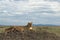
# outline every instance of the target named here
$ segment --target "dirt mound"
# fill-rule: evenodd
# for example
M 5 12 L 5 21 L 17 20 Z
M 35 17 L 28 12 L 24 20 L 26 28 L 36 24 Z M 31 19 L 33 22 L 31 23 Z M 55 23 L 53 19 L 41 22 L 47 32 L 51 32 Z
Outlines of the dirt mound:
M 0 33 L 0 40 L 60 40 L 60 37 L 56 36 L 56 34 L 51 33 L 44 31 L 42 32 L 41 30 L 41 32 L 29 31 L 20 32 L 16 30 L 10 32 L 8 32 L 6 36 L 4 33 Z

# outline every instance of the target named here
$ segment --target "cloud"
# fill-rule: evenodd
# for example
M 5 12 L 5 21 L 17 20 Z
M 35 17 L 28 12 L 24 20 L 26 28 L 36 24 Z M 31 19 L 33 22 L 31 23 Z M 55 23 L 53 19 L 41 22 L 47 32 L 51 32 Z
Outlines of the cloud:
M 56 2 L 60 2 L 60 0 L 49 0 L 47 1 Z
M 39 0 L 41 1 L 37 0 L 32 0 L 34 1 L 30 0 L 29 1 L 25 3 L 25 2 L 20 3 L 19 1 L 18 3 L 12 2 L 8 2 L 8 4 L 6 3 L 2 3 L 4 4 L 6 9 L 5 10 L 8 8 L 9 8 L 8 11 L 10 9 L 12 11 L 16 13 L 14 14 L 24 14 L 24 12 L 34 11 L 35 9 L 36 8 L 45 6 L 45 5 L 49 7 L 50 5 L 50 9 L 54 10 L 55 11 L 59 11 L 60 9 L 59 5 L 60 7 L 59 3 L 55 2 L 51 2 L 47 1 L 49 2 L 45 1 L 43 1 Z M 2 9 L 4 9 L 3 7 Z M 13 9 L 14 10 L 12 10 L 12 9 Z
M 4 24 L 4 20 L 7 20 L 6 23 L 12 23 L 16 22 L 14 23 L 19 24 L 20 21 L 20 25 L 21 24 L 25 23 L 29 21 L 33 21 L 35 23 L 40 23 L 44 24 L 48 23 L 53 24 L 51 23 L 56 24 L 60 24 L 59 22 L 60 18 L 59 20 L 60 15 L 60 3 L 58 2 L 55 1 L 57 0 L 53 1 L 55 0 L 51 1 L 53 0 L 49 1 L 51 0 L 4 0 L 0 1 L 0 18 L 8 18 L 3 20 L 3 19 L 0 20 L 1 24 L 3 22 Z M 56 20 L 57 18 L 58 20 Z M 58 1 L 59 1 L 60 0 L 58 0 Z M 21 22 L 21 20 L 22 20 L 22 21 Z M 11 21 L 13 22 L 10 22 Z M 55 21 L 56 21 L 56 22 L 55 23 Z

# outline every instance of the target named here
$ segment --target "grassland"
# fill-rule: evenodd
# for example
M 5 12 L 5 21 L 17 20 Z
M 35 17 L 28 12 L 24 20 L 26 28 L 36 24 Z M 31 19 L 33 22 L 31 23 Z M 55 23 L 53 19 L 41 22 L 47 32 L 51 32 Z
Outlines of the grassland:
M 34 30 L 38 31 L 42 30 L 43 31 L 47 31 L 51 33 L 53 33 L 59 36 L 60 36 L 60 26 L 42 26 L 38 27 L 34 27 Z
M 60 26 L 38 26 L 40 27 L 36 26 L 33 26 L 33 30 L 31 32 L 30 30 L 22 32 L 16 30 L 8 32 L 6 36 L 5 33 L 3 33 L 6 28 L 13 27 L 11 26 L 0 26 L 0 40 L 60 40 Z
M 60 36 L 60 26 L 37 26 L 39 27 L 33 26 L 33 30 L 38 31 L 42 30 L 43 31 L 47 31 L 51 33 L 53 33 L 59 36 Z M 0 33 L 4 32 L 5 29 L 11 27 L 9 26 L 0 26 Z

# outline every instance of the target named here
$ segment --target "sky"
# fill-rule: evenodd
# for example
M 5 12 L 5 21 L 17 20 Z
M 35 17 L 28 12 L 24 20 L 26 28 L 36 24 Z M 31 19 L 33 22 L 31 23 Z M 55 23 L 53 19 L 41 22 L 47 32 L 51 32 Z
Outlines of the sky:
M 28 23 L 28 22 L 32 22 L 34 24 L 49 24 L 60 25 L 60 0 L 0 0 L 0 25 L 24 25 Z

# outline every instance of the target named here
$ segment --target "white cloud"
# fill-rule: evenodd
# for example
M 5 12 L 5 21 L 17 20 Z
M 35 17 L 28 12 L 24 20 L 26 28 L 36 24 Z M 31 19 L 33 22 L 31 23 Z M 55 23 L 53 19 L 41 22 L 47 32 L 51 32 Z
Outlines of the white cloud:
M 42 7 L 45 7 L 48 6 L 51 10 L 57 13 L 56 15 L 60 15 L 58 13 L 60 11 L 60 3 L 57 2 L 49 2 L 49 1 L 44 1 L 44 0 L 30 0 L 26 2 L 23 1 L 23 2 L 18 2 L 18 3 L 15 3 L 14 1 L 10 2 L 6 0 L 6 2 L 3 2 L 4 6 L 1 4 L 1 6 L 3 6 L 2 9 L 6 10 L 6 9 L 3 8 L 8 7 L 10 9 L 10 13 L 9 14 L 7 13 L 8 15 L 16 15 L 17 14 L 17 15 L 21 15 L 21 14 L 28 14 L 30 12 L 32 13 L 34 11 L 38 8 L 38 9 Z M 47 14 L 45 14 L 45 15 L 51 15 L 47 13 Z M 7 10 L 7 12 L 9 11 Z M 43 10 L 40 10 L 43 11 Z M 54 14 L 51 14 L 54 15 Z M 47 9 L 46 10 L 47 10 Z M 38 11 L 38 10 L 37 10 Z M 5 11 L 6 12 L 6 11 Z M 4 14 L 5 15 L 5 14 Z M 43 14 L 44 15 L 44 14 Z
M 2 16 L 14 16 L 14 15 L 7 13 L 3 14 L 0 15 Z
M 9 18 L 0 18 L 0 21 L 10 22 L 8 21 L 13 22 L 21 22 L 22 20 L 13 19 Z
M 56 13 L 56 14 L 53 15 L 56 16 L 60 17 L 60 13 Z
M 39 20 L 40 20 L 40 18 L 41 18 L 41 23 L 44 23 L 45 22 L 45 23 L 49 21 L 46 21 L 48 18 L 52 18 L 52 17 L 60 17 L 60 3 L 54 1 L 52 3 L 51 1 L 45 1 L 45 0 L 12 1 L 14 0 L 8 1 L 8 0 L 5 0 L 5 1 L 0 1 L 0 13 L 1 15 L 0 16 L 8 16 L 8 17 L 10 16 L 13 17 L 14 16 L 17 17 L 19 14 L 20 16 L 23 15 L 23 16 L 22 16 L 23 18 L 22 19 L 25 19 L 26 21 L 25 16 L 28 17 L 28 19 L 30 19 L 30 20 L 28 20 L 28 21 L 32 20 L 32 21 L 36 21 L 38 23 L 38 22 L 40 23 Z M 14 22 L 19 22 L 19 20 L 16 20 L 17 18 L 14 20 Z M 47 19 L 44 22 L 42 20 L 44 20 L 46 17 Z M 26 16 L 25 14 L 27 14 Z M 37 19 L 38 21 L 36 21 Z M 9 21 L 10 19 L 8 20 Z M 21 21 L 24 22 L 24 21 Z M 41 17 L 39 18 L 39 17 Z M 25 16 L 24 16 L 25 15 Z M 52 20 L 52 19 L 51 19 Z M 26 22 L 27 22 L 27 21 Z
M 11 10 L 13 8 L 17 14 L 21 13 L 19 14 L 24 14 L 24 12 L 32 11 L 36 8 L 41 7 L 45 5 L 49 5 L 50 7 L 53 11 L 59 11 L 60 9 L 60 4 L 59 6 L 60 3 L 56 2 L 52 2 L 41 0 L 30 0 L 26 2 L 22 1 L 24 2 L 20 2 L 16 3 L 14 1 L 10 2 L 6 0 L 7 1 L 2 3 L 5 5 L 6 7 L 6 5 L 10 7 L 11 7 Z M 2 4 L 0 5 L 2 6 Z M 3 9 L 4 8 L 2 8 L 2 9 Z

